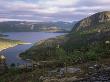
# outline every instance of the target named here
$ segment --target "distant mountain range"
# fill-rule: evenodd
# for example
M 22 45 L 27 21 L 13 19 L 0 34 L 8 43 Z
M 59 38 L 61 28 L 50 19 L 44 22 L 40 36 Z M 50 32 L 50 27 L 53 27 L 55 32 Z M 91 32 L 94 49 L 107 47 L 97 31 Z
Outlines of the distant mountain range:
M 54 82 L 52 81 L 58 82 L 62 82 L 60 81 L 67 82 L 89 82 L 89 81 L 93 82 L 99 80 L 100 82 L 107 81 L 109 82 L 110 68 L 110 44 L 110 11 L 103 11 L 105 12 L 100 12 L 83 19 L 75 24 L 73 27 L 71 32 L 66 35 L 57 37 L 55 38 L 51 38 L 47 40 L 40 41 L 39 43 L 37 42 L 30 48 L 24 52 L 20 54 L 20 57 L 24 59 L 33 60 L 38 63 L 38 66 L 40 66 L 40 69 L 36 67 L 34 71 L 27 73 L 26 74 L 32 78 L 29 74 L 33 74 L 36 80 L 37 79 L 41 78 L 41 76 L 44 76 L 42 80 L 44 82 Z M 66 69 L 63 75 L 67 74 L 70 76 L 68 77 L 61 77 L 60 79 L 57 77 L 55 76 L 61 76 L 59 72 L 62 68 Z M 33 26 L 38 25 L 40 25 L 35 27 L 45 26 L 50 27 L 55 25 L 48 23 L 39 23 L 41 24 L 36 24 Z M 18 81 L 19 80 L 23 81 L 24 79 L 25 74 L 24 73 L 19 73 L 21 74 L 17 74 Z M 77 66 L 79 69 L 73 73 L 70 70 L 70 74 L 68 71 L 69 67 L 73 67 L 73 64 L 76 68 Z M 8 80 L 11 78 L 7 77 L 4 75 L 3 81 L 8 78 Z M 66 25 L 60 28 L 68 30 L 67 29 Z M 9 74 L 8 76 L 12 77 L 14 75 L 10 73 Z M 28 81 L 32 81 L 33 79 L 25 79 Z M 54 69 L 55 70 L 58 69 L 58 73 L 56 70 L 53 74 Z M 62 25 L 62 23 L 57 23 L 58 25 Z M 49 71 L 51 67 L 52 72 L 49 72 Z M 31 24 L 31 29 L 34 28 Z M 76 78 L 73 78 L 74 76 L 73 77 L 74 73 Z M 52 77 L 53 77 L 55 74 L 54 81 Z M 42 70 L 44 70 L 44 73 L 42 73 Z M 44 78 L 48 78 L 49 79 L 44 79 Z M 16 75 L 14 78 L 16 79 Z M 105 80 L 102 78 L 106 78 Z M 29 23 L 25 24 L 28 25 Z M 46 28 L 41 27 L 44 29 Z M 44 75 L 45 72 L 45 77 Z M 92 70 L 91 68 L 92 66 Z
M 73 30 L 71 31 L 110 31 L 110 11 L 103 11 L 105 12 L 100 12 L 95 14 L 83 19 L 75 24 Z
M 23 21 L 25 22 L 21 21 L 7 21 L 5 22 L 0 22 L 0 32 L 22 32 L 35 31 L 35 32 L 38 31 L 53 32 L 61 32 L 70 31 L 75 23 L 74 21 L 73 23 L 67 22 L 61 22 L 63 21 L 55 22 L 29 22 Z

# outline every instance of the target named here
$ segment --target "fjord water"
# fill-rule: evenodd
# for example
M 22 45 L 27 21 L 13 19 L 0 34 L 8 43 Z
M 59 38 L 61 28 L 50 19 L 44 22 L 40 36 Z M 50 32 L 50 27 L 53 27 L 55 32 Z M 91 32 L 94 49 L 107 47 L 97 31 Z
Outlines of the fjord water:
M 33 44 L 23 45 L 19 45 L 15 47 L 9 48 L 5 50 L 1 51 L 1 55 L 2 53 L 6 58 L 6 63 L 9 65 L 13 63 L 18 64 L 19 63 L 20 64 L 24 64 L 28 62 L 26 60 L 22 60 L 19 56 L 19 54 L 25 51 L 31 47 L 33 47 L 31 46 L 35 44 L 33 43 L 39 42 L 37 41 L 44 40 L 50 38 L 56 37 L 57 36 L 64 35 L 64 33 L 55 33 L 41 32 L 8 32 L 3 34 L 7 35 L 9 36 L 5 38 L 16 40 L 19 40 L 31 43 Z

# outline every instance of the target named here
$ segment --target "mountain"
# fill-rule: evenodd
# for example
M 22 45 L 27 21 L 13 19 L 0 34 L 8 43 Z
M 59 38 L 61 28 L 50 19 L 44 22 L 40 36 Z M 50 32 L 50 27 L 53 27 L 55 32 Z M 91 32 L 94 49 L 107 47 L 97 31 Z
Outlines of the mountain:
M 71 30 L 73 26 L 73 23 L 58 21 L 60 22 L 33 22 L 19 21 L 8 21 L 4 22 L 0 22 L 0 31 L 3 32 L 21 32 L 25 31 L 23 32 L 34 31 L 39 31 L 54 32 L 62 32 Z
M 45 56 L 42 56 L 43 57 L 45 58 L 46 55 L 48 57 L 48 55 L 50 55 L 50 54 L 45 55 L 46 52 L 48 51 L 48 47 L 51 47 L 47 45 L 46 46 L 44 44 L 54 44 L 54 45 L 52 45 L 53 51 L 52 54 L 54 54 L 55 55 L 55 53 L 53 53 L 55 51 L 56 47 L 55 46 L 60 45 L 64 49 L 65 52 L 67 52 L 67 55 L 69 51 L 69 54 L 73 54 L 73 52 L 80 50 L 80 51 L 85 51 L 85 52 L 88 52 L 88 49 L 92 51 L 91 48 L 92 45 L 93 47 L 95 46 L 99 48 L 99 45 L 100 43 L 104 44 L 104 46 L 107 46 L 105 44 L 106 41 L 110 41 L 110 38 L 109 38 L 110 37 L 110 31 L 109 31 L 110 30 L 110 12 L 109 11 L 99 12 L 99 13 L 97 13 L 91 16 L 87 17 L 87 18 L 83 19 L 75 24 L 72 30 L 72 32 L 69 33 L 70 33 L 64 36 L 64 37 L 56 38 L 56 40 L 53 39 L 54 40 L 50 39 L 43 42 L 42 42 L 42 44 L 40 44 L 40 48 L 38 47 L 38 45 L 37 45 L 38 43 L 35 44 L 34 47 L 31 48 L 28 50 L 22 55 L 25 58 L 25 56 L 28 56 L 29 58 L 32 58 L 33 57 L 33 59 L 37 61 L 37 60 L 39 57 L 35 57 L 39 55 L 36 55 L 38 52 L 41 57 L 41 55 L 45 55 Z M 42 52 L 45 52 L 40 54 L 40 52 L 39 51 L 42 50 Z M 102 30 L 102 31 L 104 31 L 104 32 L 99 32 L 99 29 L 100 31 Z M 49 58 L 45 59 L 45 60 L 48 60 Z M 53 57 L 53 55 L 52 56 L 54 59 L 55 57 Z M 43 48 L 42 48 L 42 45 L 43 45 Z M 44 45 L 46 48 L 44 48 Z M 51 57 L 49 56 L 51 60 Z M 32 55 L 30 56 L 30 54 Z M 96 31 L 94 32 L 94 31 Z M 54 46 L 54 45 L 56 45 Z M 101 47 L 103 47 L 101 46 Z M 44 49 L 44 51 L 43 50 Z M 59 55 L 57 54 L 57 55 Z M 31 56 L 33 56 L 31 57 Z M 42 58 L 42 59 L 44 59 Z M 98 32 L 97 31 L 98 31 Z M 84 33 L 83 32 L 84 32 Z M 98 46 L 97 45 L 98 45 Z M 46 50 L 45 50 L 46 49 Z M 87 50 L 87 51 L 86 51 Z M 56 59 L 57 59 L 57 58 Z
M 99 82 L 103 82 L 104 81 L 109 82 L 110 68 L 110 33 L 109 28 L 110 30 L 109 23 L 110 25 L 109 18 L 109 12 L 107 11 L 105 12 L 100 12 L 93 15 L 82 20 L 75 24 L 74 28 L 72 30 L 69 34 L 61 36 L 59 36 L 55 38 L 51 38 L 47 40 L 42 40 L 38 42 L 35 43 L 32 47 L 20 54 L 20 57 L 24 59 L 31 60 L 35 63 L 36 67 L 32 66 L 34 69 L 32 67 L 32 71 L 24 73 L 25 70 L 22 71 L 24 72 L 19 72 L 19 70 L 13 72 L 14 71 L 7 73 L 7 77 L 6 75 L 2 75 L 0 78 L 2 82 L 6 81 L 11 80 L 12 77 L 16 79 L 11 81 L 14 82 L 20 82 L 18 81 L 26 82 L 30 81 L 31 82 L 34 78 L 37 82 L 39 80 L 42 82 L 87 82 L 96 82 L 98 78 L 98 80 Z M 74 72 L 72 72 L 72 70 L 77 70 Z M 16 74 L 13 75 L 14 72 L 17 74 L 15 75 Z M 92 33 L 90 32 L 91 30 L 92 32 Z M 33 76 L 33 77 L 31 76 L 32 74 Z M 82 33 L 85 32 L 87 33 Z M 54 80 L 53 78 L 54 76 Z M 60 76 L 60 80 L 59 78 Z
M 75 24 L 74 29 L 73 27 L 72 31 L 91 31 L 89 30 L 94 31 L 102 30 L 105 31 L 109 31 L 110 29 L 110 11 L 103 11 L 105 12 L 100 12 L 92 15 L 88 17 L 83 19 Z

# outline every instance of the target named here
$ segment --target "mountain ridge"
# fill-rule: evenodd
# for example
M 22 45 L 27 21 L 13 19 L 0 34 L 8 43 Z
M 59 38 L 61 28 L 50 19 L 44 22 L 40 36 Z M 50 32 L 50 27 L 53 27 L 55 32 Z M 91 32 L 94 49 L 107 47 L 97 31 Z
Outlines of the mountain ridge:
M 4 22 L 0 22 L 0 32 L 27 32 L 31 31 L 32 32 L 39 32 L 40 31 L 49 32 L 53 31 L 58 32 L 68 31 L 72 29 L 73 23 L 67 22 L 33 22 L 19 21 L 6 21 Z
M 104 29 L 104 28 L 109 28 L 109 26 L 105 26 L 105 25 L 107 25 L 108 23 L 110 23 L 110 11 L 103 11 L 103 12 L 99 12 L 92 15 L 81 20 L 75 24 L 73 28 L 72 31 L 85 31 L 85 30 L 90 30 L 94 28 L 101 28 Z M 105 24 L 104 27 L 102 27 L 100 25 L 104 23 Z M 96 25 L 98 25 L 96 26 Z M 97 26 L 98 26 L 98 27 Z

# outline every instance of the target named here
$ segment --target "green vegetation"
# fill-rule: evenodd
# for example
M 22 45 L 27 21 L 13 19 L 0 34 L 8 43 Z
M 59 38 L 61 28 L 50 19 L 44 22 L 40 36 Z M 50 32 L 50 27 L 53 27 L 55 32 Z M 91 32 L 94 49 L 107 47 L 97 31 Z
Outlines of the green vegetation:
M 48 76 L 48 70 L 51 70 L 62 66 L 68 68 L 66 67 L 75 65 L 89 62 L 94 61 L 99 61 L 103 59 L 108 58 L 110 57 L 109 55 L 110 53 L 109 48 L 110 50 L 110 45 L 109 43 L 110 39 L 108 35 L 106 35 L 106 31 L 104 34 L 103 33 L 81 34 L 77 32 L 75 33 L 73 33 L 64 37 L 59 37 L 55 39 L 54 38 L 44 41 L 43 40 L 40 44 L 36 44 L 31 48 L 25 52 L 20 55 L 21 57 L 25 59 L 29 59 L 33 60 L 37 62 L 42 62 L 41 65 L 40 70 L 39 68 L 35 68 L 34 70 L 29 71 L 29 70 L 24 73 L 24 69 L 23 71 L 19 73 L 19 70 L 15 71 L 15 76 L 17 77 L 13 77 L 14 79 L 10 82 L 17 82 L 21 81 L 24 82 L 24 80 L 23 78 L 27 79 L 27 82 L 33 82 L 33 78 L 35 82 L 36 81 L 40 82 L 39 78 L 41 77 L 39 76 Z M 13 75 L 12 71 L 11 73 L 7 73 L 6 72 L 7 76 L 5 79 L 13 76 Z M 4 78 L 5 75 L 4 74 L 1 81 L 4 82 L 6 82 L 7 80 L 5 81 Z M 101 37 L 98 39 L 94 39 L 102 35 L 106 36 L 107 37 Z M 28 76 L 26 77 L 25 78 L 25 73 Z M 34 74 L 34 77 L 30 76 Z M 71 37 L 69 38 L 65 38 L 67 37 Z M 66 42 L 65 40 L 66 39 Z
M 40 62 L 41 67 L 40 68 L 38 67 L 34 68 L 34 70 L 22 70 L 14 69 L 14 65 L 12 63 L 12 69 L 8 71 L 8 72 L 1 76 L 0 75 L 0 80 L 3 82 L 20 82 L 18 81 L 26 82 L 23 80 L 26 80 L 28 82 L 32 82 L 36 81 L 41 82 L 43 82 L 39 80 L 40 76 L 48 76 L 48 71 L 54 69 L 62 67 L 75 66 L 73 65 L 81 64 L 93 61 L 97 61 L 97 62 L 101 60 L 106 58 L 110 58 L 110 50 L 109 52 L 110 46 L 109 42 L 110 40 L 108 32 L 104 32 L 97 33 L 99 32 L 93 33 L 89 33 L 85 34 L 85 33 L 83 34 L 79 32 L 75 32 L 68 35 L 59 37 L 55 39 L 56 38 L 47 39 L 49 40 L 41 41 L 40 43 L 36 43 L 33 47 L 28 50 L 20 55 L 23 59 L 30 59 L 35 61 L 36 62 Z M 65 74 L 65 76 L 72 76 L 69 74 Z M 34 81 L 32 80 L 34 79 Z
M 100 13 L 95 14 L 97 15 L 93 15 L 77 23 L 75 26 L 76 26 L 78 31 L 75 31 L 73 28 L 73 31 L 67 35 L 55 38 L 53 38 L 43 41 L 38 42 L 40 43 L 36 43 L 33 47 L 26 51 L 20 54 L 20 58 L 21 57 L 24 59 L 29 59 L 33 61 L 39 65 L 33 69 L 33 67 L 31 70 L 25 69 L 20 70 L 18 69 L 14 69 L 14 65 L 12 63 L 12 67 L 10 71 L 10 68 L 9 71 L 0 77 L 1 82 L 44 82 L 39 78 L 42 76 L 44 80 L 46 76 L 47 77 L 59 78 L 65 77 L 80 76 L 89 75 L 90 70 L 89 72 L 88 70 L 90 64 L 91 67 L 94 61 L 96 67 L 98 62 L 102 62 L 102 60 L 110 59 L 110 29 L 110 24 L 108 20 L 104 19 L 104 22 L 99 22 Z M 72 73 L 74 74 L 67 73 L 67 68 L 70 66 L 76 66 L 80 67 L 81 71 L 80 73 Z M 61 69 L 62 68 L 66 68 L 66 72 L 59 75 L 61 75 L 61 76 L 56 76 L 56 74 L 51 75 L 50 76 L 49 71 L 57 69 Z M 93 69 L 92 71 L 98 71 L 96 70 L 93 65 L 92 70 Z M 103 15 L 106 15 L 102 13 L 101 17 L 102 17 L 103 20 Z M 91 20 L 91 25 L 90 23 Z M 49 82 L 51 81 L 46 81 Z M 93 16 L 93 19 L 92 17 Z M 88 64 L 89 62 L 89 65 Z
M 37 70 L 32 71 L 25 69 L 24 70 L 18 69 L 9 69 L 11 70 L 7 70 L 9 71 L 3 75 L 0 76 L 0 82 L 40 82 L 39 79 L 39 78 L 42 74 L 42 71 L 39 69 L 35 69 Z
M 65 36 L 65 38 L 61 39 L 64 40 L 62 39 L 67 39 L 66 37 L 70 37 L 63 45 L 58 43 L 57 41 L 53 40 L 51 40 L 51 42 L 48 40 L 43 42 L 42 44 L 34 46 L 32 48 L 25 52 L 21 54 L 21 57 L 25 59 L 28 58 L 26 59 L 31 59 L 37 61 L 50 61 L 54 60 L 63 61 L 63 63 L 66 59 L 66 62 L 70 62 L 70 61 L 74 62 L 79 61 L 79 63 L 81 62 L 94 61 L 99 59 L 96 57 L 102 57 L 103 59 L 103 56 L 108 56 L 105 54 L 108 54 L 103 52 L 107 52 L 107 49 L 109 53 L 109 49 L 108 45 L 110 45 L 105 43 L 105 42 L 110 40 L 109 36 L 107 36 L 106 35 L 106 32 L 105 35 L 102 33 L 94 33 L 83 34 L 76 32 L 76 33 Z M 105 55 L 102 56 L 102 51 Z M 107 37 L 101 37 L 100 36 L 106 36 Z M 59 47 L 56 46 L 60 45 L 59 46 Z M 49 45 L 46 45 L 47 44 Z

